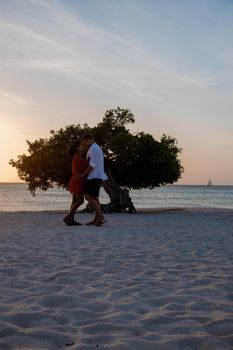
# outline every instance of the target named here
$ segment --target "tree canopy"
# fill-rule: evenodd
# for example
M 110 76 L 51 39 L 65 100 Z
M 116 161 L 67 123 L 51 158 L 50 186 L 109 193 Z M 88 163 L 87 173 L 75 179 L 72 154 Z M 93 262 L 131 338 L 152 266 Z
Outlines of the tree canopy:
M 68 186 L 71 174 L 71 160 L 68 156 L 68 150 L 73 143 L 87 133 L 91 133 L 98 144 L 102 147 L 105 157 L 105 171 L 113 178 L 117 185 L 135 189 L 146 188 L 152 188 L 161 185 L 174 183 L 180 178 L 183 170 L 179 157 L 181 150 L 178 146 L 177 140 L 164 134 L 158 142 L 152 135 L 143 132 L 131 133 L 126 126 L 135 122 L 134 116 L 129 109 L 123 109 L 119 108 L 107 110 L 102 121 L 94 127 L 90 127 L 85 123 L 82 127 L 80 124 L 67 126 L 57 131 L 50 131 L 50 137 L 45 139 L 41 138 L 32 142 L 27 140 L 29 154 L 18 155 L 17 160 L 10 159 L 10 164 L 17 169 L 18 176 L 28 184 L 30 191 L 35 192 L 37 188 L 44 190 L 56 186 L 68 189 Z

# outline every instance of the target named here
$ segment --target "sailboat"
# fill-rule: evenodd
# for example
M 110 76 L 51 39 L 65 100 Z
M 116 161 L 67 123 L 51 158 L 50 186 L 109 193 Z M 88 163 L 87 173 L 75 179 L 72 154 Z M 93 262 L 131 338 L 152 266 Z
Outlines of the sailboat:
M 210 178 L 207 185 L 208 186 L 212 186 L 213 184 Z

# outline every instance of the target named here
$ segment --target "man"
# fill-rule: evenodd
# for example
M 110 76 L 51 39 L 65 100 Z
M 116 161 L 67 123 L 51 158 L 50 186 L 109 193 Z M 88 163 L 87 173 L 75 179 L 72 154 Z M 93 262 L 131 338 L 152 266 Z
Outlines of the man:
M 87 134 L 82 137 L 81 142 L 82 147 L 88 149 L 86 158 L 89 159 L 89 165 L 81 175 L 81 177 L 86 177 L 85 193 L 85 197 L 88 202 L 93 209 L 95 213 L 95 217 L 92 221 L 87 224 L 91 225 L 100 226 L 107 221 L 102 214 L 100 209 L 99 198 L 100 187 L 102 183 L 102 181 L 108 179 L 104 171 L 104 158 L 103 153 L 101 149 L 95 142 L 93 138 L 90 134 Z

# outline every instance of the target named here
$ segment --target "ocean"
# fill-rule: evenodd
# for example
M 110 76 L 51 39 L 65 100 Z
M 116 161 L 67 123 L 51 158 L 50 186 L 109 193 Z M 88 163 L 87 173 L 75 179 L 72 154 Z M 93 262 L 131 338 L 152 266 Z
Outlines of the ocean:
M 168 185 L 153 189 L 131 190 L 130 195 L 136 209 L 183 208 L 212 208 L 233 209 L 233 186 L 204 186 Z M 35 197 L 28 191 L 26 183 L 0 183 L 0 211 L 21 211 L 68 210 L 71 202 L 71 196 L 69 192 L 61 189 L 56 188 L 50 189 L 46 191 L 38 190 Z M 108 203 L 108 198 L 103 189 L 101 189 L 100 198 L 101 203 Z M 81 209 L 85 207 L 84 204 Z

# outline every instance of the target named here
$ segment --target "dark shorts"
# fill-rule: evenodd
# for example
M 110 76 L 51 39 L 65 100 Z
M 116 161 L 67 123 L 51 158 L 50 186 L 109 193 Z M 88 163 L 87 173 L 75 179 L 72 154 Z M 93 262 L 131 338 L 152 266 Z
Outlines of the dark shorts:
M 85 189 L 85 194 L 88 194 L 93 197 L 98 197 L 99 195 L 100 189 L 101 183 L 102 185 L 102 180 L 100 179 L 95 178 L 95 179 L 86 180 Z

